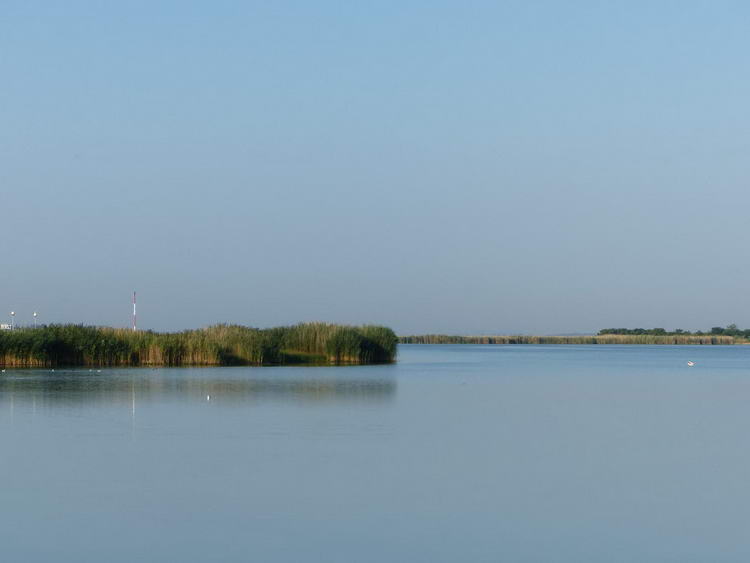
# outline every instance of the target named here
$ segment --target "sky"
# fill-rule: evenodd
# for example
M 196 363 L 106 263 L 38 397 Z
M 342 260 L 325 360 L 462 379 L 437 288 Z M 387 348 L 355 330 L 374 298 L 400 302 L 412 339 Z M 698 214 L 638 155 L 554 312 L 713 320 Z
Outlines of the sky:
M 40 321 L 128 326 L 133 289 L 138 291 L 139 328 L 177 330 L 227 322 L 263 327 L 313 320 L 391 325 L 398 333 L 577 333 L 608 327 L 708 328 L 731 323 L 750 327 L 747 291 L 750 269 L 746 246 L 750 136 L 750 5 L 744 2 L 652 2 L 236 1 L 37 2 L 4 0 L 0 2 L 0 310 L 17 311 L 16 321 L 29 324 L 36 309 Z

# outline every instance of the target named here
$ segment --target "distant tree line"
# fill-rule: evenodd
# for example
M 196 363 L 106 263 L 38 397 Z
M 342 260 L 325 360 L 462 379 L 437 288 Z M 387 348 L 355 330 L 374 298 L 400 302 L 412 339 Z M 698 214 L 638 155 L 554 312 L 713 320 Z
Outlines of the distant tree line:
M 529 335 L 503 335 L 467 336 L 435 334 L 400 336 L 398 341 L 403 344 L 493 344 L 497 345 L 532 344 L 565 344 L 584 345 L 593 344 L 686 345 L 692 344 L 703 345 L 725 345 L 738 344 L 747 342 L 744 338 L 721 334 L 687 333 L 646 333 L 644 328 L 644 333 L 609 333 L 593 335 L 574 335 L 570 336 L 558 335 L 541 336 Z
M 653 328 L 649 329 L 641 328 L 627 329 L 629 328 L 609 328 L 600 330 L 598 335 L 642 335 L 665 336 L 693 335 L 700 336 L 728 336 L 738 338 L 750 339 L 750 329 L 739 329 L 736 324 L 731 324 L 726 327 L 713 327 L 708 331 L 696 331 L 692 332 L 687 330 L 677 329 L 673 331 L 668 331 L 663 328 Z

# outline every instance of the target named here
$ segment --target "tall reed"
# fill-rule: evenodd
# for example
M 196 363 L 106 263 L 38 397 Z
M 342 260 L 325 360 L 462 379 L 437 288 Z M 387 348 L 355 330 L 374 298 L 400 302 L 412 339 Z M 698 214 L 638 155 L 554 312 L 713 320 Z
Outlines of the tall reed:
M 106 366 L 250 365 L 271 365 L 312 363 L 357 364 L 391 362 L 395 360 L 397 349 L 397 338 L 391 329 L 385 327 L 365 326 L 358 327 L 319 323 L 305 323 L 287 327 L 260 329 L 237 325 L 217 325 L 202 329 L 171 333 L 163 333 L 78 325 L 51 325 L 0 332 L 0 365 L 6 367 Z

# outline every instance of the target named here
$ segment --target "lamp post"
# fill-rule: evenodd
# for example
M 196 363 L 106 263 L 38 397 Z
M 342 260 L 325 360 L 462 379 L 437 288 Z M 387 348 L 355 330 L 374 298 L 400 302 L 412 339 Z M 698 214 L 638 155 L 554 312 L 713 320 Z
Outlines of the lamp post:
M 15 329 L 14 328 L 14 323 L 15 311 L 11 311 L 10 313 L 11 319 L 11 330 Z
M 35 310 L 35 312 L 33 312 L 34 322 L 34 327 L 36 330 L 37 326 L 37 318 L 38 314 Z

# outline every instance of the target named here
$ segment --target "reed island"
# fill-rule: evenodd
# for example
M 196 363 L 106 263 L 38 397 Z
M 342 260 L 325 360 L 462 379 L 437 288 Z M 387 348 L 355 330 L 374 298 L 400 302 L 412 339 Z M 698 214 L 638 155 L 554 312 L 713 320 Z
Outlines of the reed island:
M 390 328 L 372 325 L 348 326 L 324 323 L 304 323 L 291 326 L 261 329 L 238 325 L 217 325 L 202 329 L 169 333 L 67 324 L 0 330 L 0 367 L 11 367 L 180 366 L 347 365 L 386 363 L 396 360 L 398 338 Z

